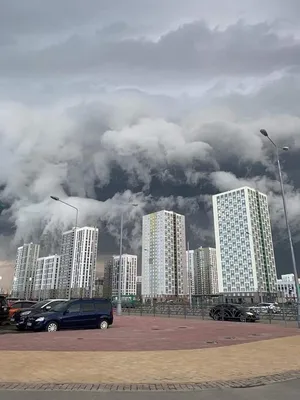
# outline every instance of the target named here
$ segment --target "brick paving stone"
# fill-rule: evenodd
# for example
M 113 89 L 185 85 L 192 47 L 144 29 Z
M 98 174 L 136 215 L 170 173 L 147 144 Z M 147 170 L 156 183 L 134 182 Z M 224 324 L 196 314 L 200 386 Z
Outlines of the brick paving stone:
M 180 383 L 176 384 L 155 384 L 151 383 L 147 384 L 134 384 L 130 385 L 124 384 L 115 385 L 105 384 L 94 384 L 87 385 L 78 383 L 76 384 L 50 384 L 44 383 L 39 385 L 25 384 L 0 383 L 0 390 L 27 390 L 40 391 L 59 390 L 76 391 L 80 390 L 85 391 L 154 391 L 199 391 L 208 389 L 237 388 L 243 388 L 264 385 L 277 382 L 281 382 L 293 379 L 300 379 L 300 370 L 295 371 L 289 371 L 282 374 L 275 374 L 271 376 L 262 376 L 253 378 L 227 381 L 219 381 L 205 382 L 190 384 L 184 384 Z
M 81 381 L 79 385 L 98 384 L 104 381 L 108 384 L 119 384 L 115 381 L 117 376 L 124 385 L 143 384 L 148 381 L 153 383 L 186 384 L 214 381 L 217 377 L 224 381 L 237 378 L 248 378 L 263 374 L 267 375 L 282 374 L 287 368 L 295 370 L 300 369 L 300 335 L 291 337 L 230 346 L 192 350 L 168 351 L 120 352 L 0 352 L 0 359 L 6 359 L 6 368 L 1 372 L 0 382 L 8 382 L 11 376 L 15 376 L 21 382 L 36 384 L 45 382 L 59 384 L 63 384 Z M 104 370 L 100 368 L 103 363 L 108 367 Z M 287 359 L 289 363 L 283 363 L 282 359 Z M 131 360 L 129 365 L 127 359 Z

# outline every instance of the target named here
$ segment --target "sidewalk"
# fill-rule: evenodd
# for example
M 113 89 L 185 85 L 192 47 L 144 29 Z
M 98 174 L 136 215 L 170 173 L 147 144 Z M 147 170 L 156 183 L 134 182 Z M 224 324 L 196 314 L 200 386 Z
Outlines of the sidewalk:
M 229 388 L 219 390 L 213 389 L 207 389 L 201 393 L 197 392 L 176 391 L 159 393 L 150 391 L 146 392 L 103 392 L 100 394 L 96 392 L 89 392 L 75 391 L 71 393 L 67 391 L 50 391 L 46 392 L 36 391 L 0 391 L 0 399 L 5 400 L 71 400 L 100 400 L 157 400 L 159 394 L 159 400 L 242 400 L 253 400 L 253 398 L 268 400 L 293 400 L 299 398 L 300 384 L 300 379 L 287 382 L 258 387 L 243 389 L 233 389 Z
M 295 370 L 300 370 L 300 336 L 267 340 L 224 347 L 188 350 L 144 351 L 69 352 L 17 351 L 0 351 L 0 359 L 5 361 L 5 368 L 1 370 L 0 382 L 14 382 L 77 383 L 121 383 L 125 384 L 140 383 L 184 383 L 222 381 L 269 375 Z

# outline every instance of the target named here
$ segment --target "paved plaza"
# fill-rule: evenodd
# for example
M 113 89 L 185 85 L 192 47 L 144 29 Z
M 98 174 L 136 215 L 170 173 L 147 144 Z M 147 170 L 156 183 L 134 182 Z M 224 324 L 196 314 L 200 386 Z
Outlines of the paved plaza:
M 31 333 L 2 335 L 0 342 L 0 360 L 6 360 L 0 376 L 0 388 L 17 389 L 39 389 L 43 390 L 61 388 L 74 391 L 78 389 L 90 391 L 117 390 L 182 390 L 208 388 L 241 387 L 300 377 L 300 336 L 297 329 L 271 325 L 175 319 L 123 316 L 116 319 L 114 326 L 108 330 L 63 331 L 54 333 Z

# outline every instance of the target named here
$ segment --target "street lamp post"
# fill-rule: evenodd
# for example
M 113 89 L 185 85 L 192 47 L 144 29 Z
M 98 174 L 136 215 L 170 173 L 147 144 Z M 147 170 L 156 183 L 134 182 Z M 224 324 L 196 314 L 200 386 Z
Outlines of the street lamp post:
M 276 156 L 279 178 L 280 184 L 283 203 L 284 212 L 286 224 L 288 236 L 293 267 L 294 275 L 296 286 L 297 308 L 297 320 L 298 328 L 300 328 L 300 293 L 298 275 L 295 256 L 292 238 L 289 223 L 287 209 L 284 189 L 282 173 L 279 154 L 279 149 L 275 142 L 270 138 L 268 133 L 265 129 L 261 129 L 260 132 L 263 136 L 267 137 L 276 150 Z M 290 149 L 287 147 L 283 147 L 284 152 Z
M 123 240 L 123 234 L 124 216 L 124 212 L 123 210 L 121 214 L 120 233 L 120 249 L 119 260 L 118 279 L 118 287 L 117 306 L 117 314 L 118 316 L 122 315 L 122 302 L 121 298 L 122 290 L 122 260 Z M 139 205 L 137 204 L 132 202 L 131 206 L 136 207 Z
M 78 208 L 60 199 L 59 197 L 55 196 L 50 196 L 50 197 L 52 200 L 60 202 L 74 209 L 75 209 L 76 213 L 75 225 L 74 230 L 74 243 L 73 247 L 72 264 L 71 278 L 70 282 L 70 286 L 68 294 L 68 298 L 71 299 L 71 291 L 73 276 L 73 274 L 75 266 L 76 245 L 77 243 L 77 232 L 78 216 L 78 212 L 79 212 Z

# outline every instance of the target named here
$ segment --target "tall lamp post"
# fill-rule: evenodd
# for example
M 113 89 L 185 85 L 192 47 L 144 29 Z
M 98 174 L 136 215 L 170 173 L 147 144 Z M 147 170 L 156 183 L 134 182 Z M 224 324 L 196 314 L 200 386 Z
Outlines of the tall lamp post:
M 261 129 L 260 132 L 263 136 L 265 136 L 276 149 L 276 158 L 278 170 L 280 184 L 285 218 L 289 242 L 291 255 L 293 268 L 296 287 L 297 307 L 297 320 L 298 328 L 300 328 L 300 293 L 298 275 L 295 256 L 292 238 L 289 223 L 287 209 L 284 189 L 282 173 L 279 154 L 279 149 L 275 142 L 270 138 L 268 133 L 265 129 Z M 287 147 L 283 147 L 284 152 L 290 149 Z
M 121 215 L 120 234 L 120 250 L 119 261 L 118 280 L 118 288 L 117 307 L 117 314 L 118 316 L 122 315 L 122 304 L 121 295 L 122 289 L 121 291 L 122 285 L 122 260 L 123 240 L 123 235 L 124 215 L 124 211 L 122 211 Z M 133 207 L 137 207 L 139 205 L 135 203 L 134 203 L 129 204 Z
M 73 274 L 75 266 L 76 245 L 77 239 L 77 232 L 78 216 L 78 212 L 79 212 L 78 208 L 60 199 L 59 197 L 55 196 L 50 196 L 51 199 L 59 202 L 74 209 L 75 209 L 76 213 L 75 225 L 74 232 L 74 242 L 72 260 L 72 268 L 71 275 L 70 286 L 68 296 L 69 299 L 71 299 L 71 291 L 73 276 Z

